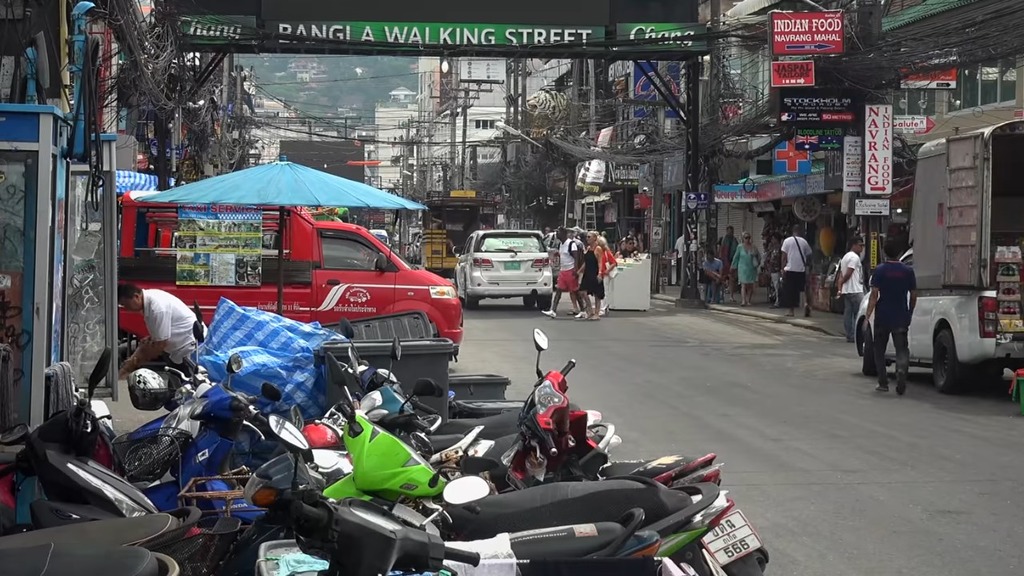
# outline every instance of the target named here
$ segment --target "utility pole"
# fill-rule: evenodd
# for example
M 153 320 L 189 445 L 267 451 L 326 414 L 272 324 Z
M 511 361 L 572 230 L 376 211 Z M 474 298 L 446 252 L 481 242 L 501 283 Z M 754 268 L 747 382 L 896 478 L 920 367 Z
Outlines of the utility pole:
M 663 221 L 664 201 L 664 159 L 655 159 L 652 165 L 652 185 L 651 226 L 649 234 L 649 244 L 651 265 L 651 293 L 660 293 L 661 264 L 664 247 L 664 225 Z M 666 116 L 664 106 L 658 106 L 657 111 L 657 141 L 664 141 Z M 667 78 L 667 67 L 665 62 L 658 62 L 661 78 Z M 665 86 L 668 93 L 672 94 L 671 86 Z M 591 84 L 592 91 L 595 85 Z M 592 126 L 594 121 L 592 117 Z
M 517 95 L 519 99 L 519 129 L 522 134 L 528 134 L 528 118 L 527 114 L 528 84 L 527 59 L 521 59 L 518 61 L 519 67 L 519 91 Z M 523 229 L 528 228 L 526 224 L 528 209 L 527 189 L 523 186 L 520 191 L 520 225 Z
M 467 155 L 468 151 L 467 146 L 468 122 L 468 111 L 470 100 L 470 92 L 468 88 L 463 91 L 461 111 L 462 117 L 461 157 L 460 170 L 460 188 L 465 190 L 468 159 Z
M 509 194 L 508 176 L 509 172 L 509 148 L 510 144 L 509 135 L 506 130 L 501 130 L 501 160 L 500 175 L 502 200 L 505 204 L 506 220 L 506 226 L 509 225 L 508 221 L 511 215 L 508 208 L 511 204 Z M 506 92 L 504 122 L 509 123 L 511 120 L 512 103 L 510 98 L 513 92 L 511 92 L 514 60 L 506 59 L 505 66 L 505 81 L 504 86 Z

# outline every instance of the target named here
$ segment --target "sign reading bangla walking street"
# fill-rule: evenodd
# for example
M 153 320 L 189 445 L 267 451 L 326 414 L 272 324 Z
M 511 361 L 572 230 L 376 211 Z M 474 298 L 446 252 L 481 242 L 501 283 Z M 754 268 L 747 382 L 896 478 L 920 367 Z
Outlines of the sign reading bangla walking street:
M 388 2 L 341 2 L 337 0 L 165 0 L 161 5 L 165 17 L 177 19 L 186 45 L 263 52 L 303 52 L 315 45 L 318 54 L 397 54 L 510 57 L 524 54 L 522 48 L 530 48 L 531 58 L 591 53 L 630 60 L 632 56 L 685 58 L 707 52 L 706 26 L 697 24 L 697 0 L 518 0 L 506 3 L 482 3 L 475 0 L 392 0 Z M 456 53 L 447 51 L 454 46 L 463 49 Z

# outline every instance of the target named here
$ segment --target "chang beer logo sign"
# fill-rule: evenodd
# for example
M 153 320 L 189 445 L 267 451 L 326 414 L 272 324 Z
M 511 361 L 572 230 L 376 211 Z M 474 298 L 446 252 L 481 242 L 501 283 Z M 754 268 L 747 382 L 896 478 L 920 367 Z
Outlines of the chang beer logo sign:
M 662 50 L 666 47 L 680 48 L 695 51 L 707 50 L 707 43 L 705 39 L 694 40 L 693 37 L 701 37 L 707 33 L 706 25 L 694 23 L 619 23 L 616 28 L 617 40 L 621 42 L 626 40 L 635 42 L 643 47 L 648 47 L 653 50 Z
M 378 43 L 409 46 L 484 46 L 497 45 L 508 46 L 569 44 L 575 46 L 584 45 L 591 41 L 604 39 L 603 26 L 585 27 L 542 26 L 519 24 L 497 24 L 378 22 L 335 22 L 280 21 L 267 23 L 267 29 L 279 35 L 281 42 L 297 42 L 323 40 L 353 42 Z
M 256 38 L 256 24 L 255 17 L 249 16 L 207 16 L 184 16 L 180 18 L 181 31 L 193 43 L 218 43 L 245 38 Z

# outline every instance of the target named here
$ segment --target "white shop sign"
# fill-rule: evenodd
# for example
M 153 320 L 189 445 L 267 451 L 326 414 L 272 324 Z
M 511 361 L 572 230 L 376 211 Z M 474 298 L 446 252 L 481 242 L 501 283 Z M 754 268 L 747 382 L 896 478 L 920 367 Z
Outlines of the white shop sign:
M 889 199 L 864 198 L 859 198 L 855 200 L 855 216 L 888 216 L 890 213 L 890 203 Z
M 843 192 L 850 193 L 858 193 L 862 191 L 863 187 L 863 139 L 860 137 L 846 136 L 843 141 Z
M 864 194 L 873 195 L 888 195 L 892 194 L 893 172 L 893 109 L 891 105 L 867 105 L 865 109 Z

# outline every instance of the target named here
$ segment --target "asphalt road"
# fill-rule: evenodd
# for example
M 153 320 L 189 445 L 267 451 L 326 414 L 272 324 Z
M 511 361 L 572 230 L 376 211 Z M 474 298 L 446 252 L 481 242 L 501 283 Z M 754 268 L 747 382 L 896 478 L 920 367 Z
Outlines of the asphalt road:
M 498 372 L 513 378 L 509 398 L 525 396 L 534 379 L 532 328 L 544 329 L 552 342 L 541 366 L 558 369 L 570 357 L 579 363 L 569 378 L 571 399 L 585 407 L 599 410 L 616 425 L 625 442 L 614 455 L 621 459 L 713 451 L 725 464 L 723 484 L 760 532 L 771 553 L 770 574 L 793 576 L 936 576 L 972 574 L 998 576 L 1022 573 L 1024 542 L 1022 484 L 1024 480 L 1024 419 L 1004 395 L 980 393 L 964 397 L 941 396 L 922 379 L 912 380 L 905 398 L 873 392 L 874 381 L 859 375 L 859 358 L 845 341 L 794 327 L 714 312 L 667 309 L 616 314 L 597 323 L 547 318 L 519 307 L 485 302 L 480 310 L 467 313 L 466 336 L 457 372 Z

